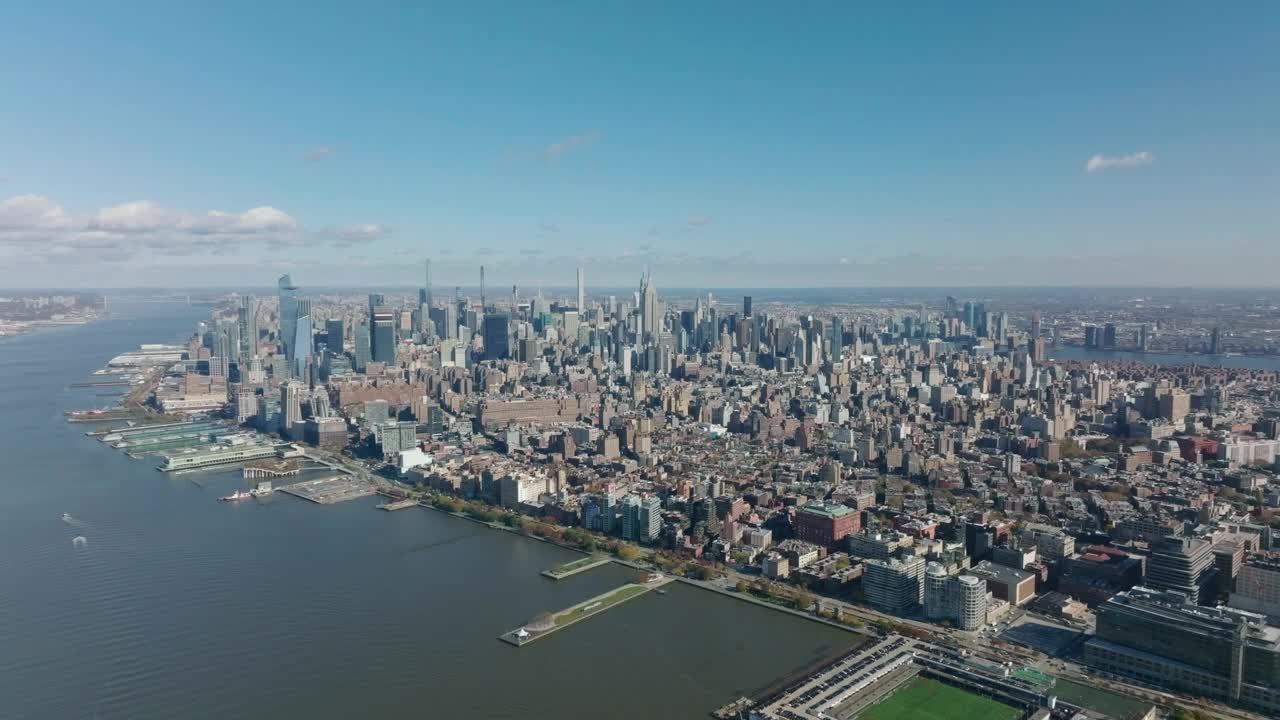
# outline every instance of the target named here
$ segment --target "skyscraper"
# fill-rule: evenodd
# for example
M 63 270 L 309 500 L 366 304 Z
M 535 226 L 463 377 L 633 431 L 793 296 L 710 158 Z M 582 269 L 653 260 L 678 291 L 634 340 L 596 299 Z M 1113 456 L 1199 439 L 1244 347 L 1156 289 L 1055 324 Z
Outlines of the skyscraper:
M 257 317 L 258 305 L 256 297 L 252 295 L 247 295 L 242 297 L 237 317 L 239 328 L 240 346 L 238 350 L 243 356 L 250 357 L 257 354 L 258 328 Z
M 305 377 L 307 365 L 313 353 L 314 332 L 312 325 L 311 310 L 312 304 L 310 299 L 297 299 L 296 304 L 297 316 L 294 323 L 295 333 L 289 344 L 289 354 L 291 373 L 293 377 L 300 378 Z
M 652 272 L 646 272 L 640 289 L 641 333 L 642 337 L 653 337 L 660 331 L 662 326 L 658 301 L 655 287 L 652 280 Z
M 748 295 L 743 298 L 743 313 L 744 317 L 748 318 L 752 317 L 752 296 Z
M 372 357 L 374 361 L 390 364 L 394 363 L 396 358 L 396 319 L 395 312 L 388 307 L 378 306 L 371 313 L 372 326 L 371 331 Z
M 1219 327 L 1215 326 L 1211 331 L 1209 353 L 1215 355 L 1220 354 L 1221 350 L 1221 332 Z
M 508 313 L 486 313 L 483 320 L 484 357 L 489 360 L 510 358 L 509 317 Z
M 579 313 L 585 315 L 585 295 L 584 272 L 582 267 L 577 267 L 577 309 Z
M 326 323 L 326 344 L 327 348 L 330 353 L 341 353 L 343 350 L 345 333 L 344 320 L 341 318 L 329 318 Z
M 357 323 L 353 331 L 354 347 L 354 367 L 357 372 L 365 373 L 368 363 L 372 360 L 371 341 L 371 331 L 367 320 L 362 318 Z
M 278 281 L 279 309 L 279 341 L 284 347 L 286 357 L 290 356 L 288 344 L 293 340 L 295 334 L 297 317 L 296 296 L 297 287 L 293 285 L 289 273 L 280 277 Z

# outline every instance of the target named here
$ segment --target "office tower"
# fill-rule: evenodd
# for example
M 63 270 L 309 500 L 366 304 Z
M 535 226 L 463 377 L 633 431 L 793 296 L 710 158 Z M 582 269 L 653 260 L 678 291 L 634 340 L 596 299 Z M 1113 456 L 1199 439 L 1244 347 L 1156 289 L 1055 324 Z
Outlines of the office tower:
M 307 365 L 313 352 L 314 334 L 312 325 L 311 312 L 312 302 L 308 299 L 298 299 L 296 303 L 297 311 L 297 317 L 295 321 L 295 334 L 289 344 L 289 358 L 292 377 L 301 378 L 305 376 Z
M 585 314 L 586 307 L 585 302 L 585 289 L 584 272 L 582 267 L 577 267 L 577 309 L 580 314 Z
M 743 303 L 743 315 L 748 318 L 752 317 L 752 296 L 746 295 L 748 296 L 744 296 Z
M 842 322 L 839 318 L 832 318 L 831 325 L 830 341 L 832 361 L 838 363 L 842 361 L 844 356 L 844 347 L 843 336 L 844 332 Z
M 1117 594 L 1098 608 L 1096 636 L 1084 645 L 1085 663 L 1097 671 L 1135 679 L 1142 683 L 1223 700 L 1274 716 L 1280 713 L 1280 632 L 1266 625 L 1262 615 L 1225 607 L 1209 608 L 1190 603 L 1182 594 L 1140 586 Z
M 489 313 L 484 316 L 483 325 L 484 358 L 490 360 L 510 358 L 509 313 Z
M 482 312 L 487 306 L 486 302 L 485 273 L 485 269 L 482 264 L 480 267 L 480 303 Z
M 1211 331 L 1209 351 L 1211 355 L 1218 355 L 1221 351 L 1221 333 L 1220 328 L 1215 326 Z
M 382 306 L 374 309 L 371 316 L 372 322 L 371 332 L 372 348 L 372 360 L 390 365 L 394 364 L 396 357 L 396 319 L 395 312 L 389 308 Z
M 1042 322 L 1041 313 L 1037 311 L 1032 312 L 1030 335 L 1032 340 L 1041 337 L 1042 331 Z
M 963 306 L 963 315 L 962 319 L 969 332 L 974 332 L 976 320 L 975 311 L 975 305 L 970 301 L 966 301 Z
M 353 332 L 354 350 L 354 369 L 361 373 L 365 372 L 368 364 L 372 359 L 372 347 L 371 330 L 367 320 L 361 318 L 357 322 Z
M 913 556 L 904 558 L 891 558 L 887 560 L 869 559 L 864 561 L 863 589 L 867 602 L 881 611 L 897 615 L 907 614 L 923 602 L 923 579 L 926 562 L 923 557 Z
M 259 332 L 257 319 L 258 303 L 256 297 L 248 295 L 243 297 L 242 296 L 237 318 L 239 325 L 240 345 L 239 352 L 245 356 L 252 356 L 257 354 L 258 350 L 257 345 Z
M 1216 577 L 1212 545 L 1208 540 L 1186 537 L 1165 537 L 1154 543 L 1148 561 L 1145 585 L 1158 590 L 1170 590 L 1182 593 L 1194 604 L 1211 600 L 1213 582 Z
M 340 353 L 343 351 L 345 335 L 344 319 L 340 318 L 332 318 L 327 320 L 326 325 L 326 346 L 329 352 L 334 353 Z
M 1146 324 L 1142 324 L 1139 330 L 1137 346 L 1139 352 L 1147 352 L 1149 347 L 1149 326 Z
M 640 289 L 639 305 L 641 313 L 641 332 L 642 338 L 655 336 L 660 331 L 662 326 L 656 290 L 652 280 L 652 272 L 646 272 Z
M 297 317 L 296 297 L 297 287 L 293 285 L 289 274 L 285 274 L 278 279 L 279 315 L 279 333 L 278 338 L 287 358 L 288 355 L 288 345 L 293 339 L 295 334 Z
M 385 299 L 383 294 L 379 293 L 372 293 L 368 295 L 369 312 L 372 314 L 375 309 L 385 305 Z

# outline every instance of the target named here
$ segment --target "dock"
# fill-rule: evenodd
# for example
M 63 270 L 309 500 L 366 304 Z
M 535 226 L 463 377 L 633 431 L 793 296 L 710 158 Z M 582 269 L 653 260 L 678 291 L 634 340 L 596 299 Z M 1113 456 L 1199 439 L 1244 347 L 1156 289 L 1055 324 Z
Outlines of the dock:
M 371 484 L 360 479 L 341 475 L 335 475 L 291 484 L 275 488 L 278 491 L 319 504 L 331 504 L 365 497 L 375 494 L 375 489 Z
M 397 501 L 383 502 L 376 506 L 379 509 L 387 511 L 395 511 L 405 509 L 411 507 L 415 507 L 418 502 L 414 499 L 407 498 Z
M 657 575 L 643 582 L 626 584 L 555 613 L 542 615 L 525 625 L 500 635 L 499 639 L 517 647 L 521 647 L 573 624 L 586 619 L 673 581 L 673 577 Z
M 613 560 L 607 555 L 598 555 L 581 558 L 541 572 L 543 576 L 556 580 L 560 580 L 591 569 L 607 564 Z

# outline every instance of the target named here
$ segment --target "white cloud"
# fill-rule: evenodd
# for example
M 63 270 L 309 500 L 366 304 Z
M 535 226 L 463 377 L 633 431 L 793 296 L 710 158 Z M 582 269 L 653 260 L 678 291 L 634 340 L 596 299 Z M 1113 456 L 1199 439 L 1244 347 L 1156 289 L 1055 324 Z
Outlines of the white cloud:
M 307 152 L 303 156 L 303 160 L 307 162 L 316 162 L 330 158 L 336 151 L 334 147 L 325 145 L 317 147 Z
M 1127 155 L 1111 156 L 1100 154 L 1096 154 L 1089 159 L 1086 164 L 1086 171 L 1091 173 L 1112 168 L 1132 168 L 1152 164 L 1155 159 L 1154 154 L 1148 151 L 1139 151 Z
M 373 242 L 391 233 L 392 229 L 386 225 L 378 223 L 367 223 L 342 227 L 333 232 L 336 237 L 335 246 L 345 247 Z
M 570 136 L 547 146 L 544 151 L 544 156 L 547 161 L 552 162 L 558 161 L 562 156 L 573 150 L 593 144 L 603 137 L 599 131 L 591 130 L 586 132 Z
M 52 229 L 65 226 L 71 221 L 64 209 L 53 201 L 46 197 L 32 194 L 10 197 L 0 203 L 0 231 L 10 230 Z
M 301 244 L 305 239 L 299 221 L 277 208 L 262 206 L 241 212 L 209 211 L 203 214 L 194 214 L 169 208 L 148 200 L 128 202 L 102 208 L 88 215 L 73 215 L 51 199 L 36 195 L 19 195 L 0 202 L 0 248 L 18 248 L 20 257 L 55 259 L 69 256 L 114 259 L 145 253 L 161 255 L 190 255 L 219 252 L 232 252 L 245 245 L 257 243 L 272 247 Z

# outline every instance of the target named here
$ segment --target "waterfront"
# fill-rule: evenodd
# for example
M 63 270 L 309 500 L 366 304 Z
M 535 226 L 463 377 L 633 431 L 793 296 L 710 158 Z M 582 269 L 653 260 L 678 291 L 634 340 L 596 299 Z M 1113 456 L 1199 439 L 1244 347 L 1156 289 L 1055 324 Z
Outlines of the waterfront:
M 154 460 L 132 460 L 83 434 L 85 426 L 64 423 L 63 410 L 94 405 L 93 389 L 70 388 L 114 354 L 141 343 L 175 341 L 208 315 L 206 307 L 117 304 L 106 321 L 0 340 L 0 449 L 6 462 L 0 517 L 0 717 L 16 720 L 56 718 L 160 718 L 401 717 L 414 714 L 454 718 L 706 717 L 707 712 L 857 638 L 845 632 L 676 583 L 665 596 L 650 592 L 517 652 L 494 637 L 541 612 L 563 608 L 628 581 L 633 573 L 612 564 L 556 582 L 538 573 L 577 557 L 572 552 L 429 511 L 376 512 L 377 497 L 321 506 L 282 495 L 230 504 L 215 499 L 243 485 L 238 471 L 173 476 L 154 471 Z
M 1131 362 L 1152 365 L 1196 365 L 1208 367 L 1267 370 L 1280 370 L 1280 356 L 1213 355 L 1192 353 L 1144 353 L 1120 350 L 1115 351 L 1063 345 L 1055 348 L 1048 348 L 1046 354 L 1050 359 L 1070 361 L 1097 362 Z

